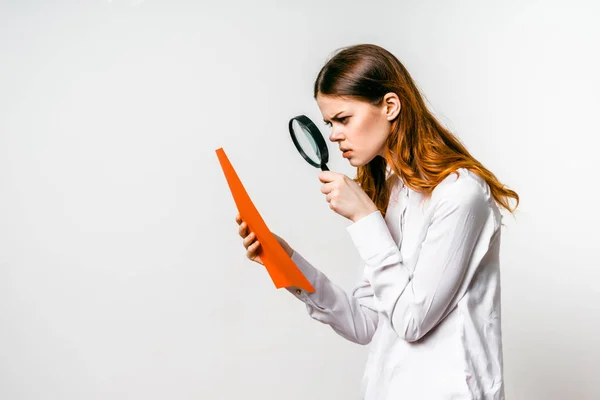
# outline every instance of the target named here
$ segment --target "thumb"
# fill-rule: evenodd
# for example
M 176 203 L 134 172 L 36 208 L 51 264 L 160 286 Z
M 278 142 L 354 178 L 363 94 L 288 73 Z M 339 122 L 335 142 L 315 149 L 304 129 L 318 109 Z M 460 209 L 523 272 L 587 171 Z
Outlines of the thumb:
M 334 181 L 340 174 L 330 171 L 321 171 L 318 176 L 320 181 L 324 183 L 326 183 Z

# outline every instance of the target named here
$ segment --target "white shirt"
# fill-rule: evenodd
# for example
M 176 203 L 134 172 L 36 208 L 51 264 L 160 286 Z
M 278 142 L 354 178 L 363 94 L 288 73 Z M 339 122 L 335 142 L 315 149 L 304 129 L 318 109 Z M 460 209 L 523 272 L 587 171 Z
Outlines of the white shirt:
M 465 169 L 458 169 L 459 177 L 452 173 L 435 188 L 430 199 L 423 203 L 424 196 L 408 188 L 395 176 L 385 220 L 379 210 L 348 226 L 348 231 L 365 265 L 362 279 L 350 293 L 332 282 L 295 251 L 291 258 L 315 288 L 314 294 L 293 287 L 287 289 L 305 303 L 310 317 L 330 326 L 345 339 L 371 347 L 362 382 L 362 395 L 365 400 L 391 400 L 504 399 L 501 327 L 499 252 L 502 216 L 485 181 L 477 175 Z

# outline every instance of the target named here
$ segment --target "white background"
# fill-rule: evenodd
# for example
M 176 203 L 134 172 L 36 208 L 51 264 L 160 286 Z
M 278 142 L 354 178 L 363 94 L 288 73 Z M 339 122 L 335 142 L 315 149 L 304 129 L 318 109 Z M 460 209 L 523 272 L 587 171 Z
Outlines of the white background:
M 390 50 L 407 66 L 435 113 L 501 181 L 517 191 L 523 200 L 516 217 L 505 215 L 502 247 L 503 321 L 507 399 L 600 399 L 597 371 L 600 354 L 600 330 L 598 178 L 600 83 L 598 3 L 578 1 L 346 1 L 225 1 L 215 2 L 162 0 L 62 2 L 4 0 L 0 6 L 0 399 L 357 399 L 367 348 L 345 341 L 328 327 L 308 318 L 304 305 L 284 290 L 276 290 L 265 270 L 246 259 L 234 218 L 237 212 L 214 151 L 222 146 L 268 225 L 334 281 L 349 289 L 360 274 L 360 259 L 345 231 L 348 221 L 329 210 L 314 169 L 297 154 L 287 130 L 288 119 L 299 114 L 322 120 L 311 91 L 316 73 L 335 49 L 357 43 L 375 43 Z M 354 171 L 332 146 L 330 169 L 353 176 Z

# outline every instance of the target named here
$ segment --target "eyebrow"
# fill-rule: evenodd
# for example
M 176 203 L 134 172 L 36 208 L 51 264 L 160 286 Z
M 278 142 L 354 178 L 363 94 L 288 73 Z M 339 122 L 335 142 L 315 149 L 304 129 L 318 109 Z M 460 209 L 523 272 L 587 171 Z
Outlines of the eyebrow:
M 337 116 L 344 112 L 345 111 L 341 111 L 337 113 L 330 119 L 336 119 Z M 323 119 L 324 123 L 328 123 L 329 121 L 325 119 Z

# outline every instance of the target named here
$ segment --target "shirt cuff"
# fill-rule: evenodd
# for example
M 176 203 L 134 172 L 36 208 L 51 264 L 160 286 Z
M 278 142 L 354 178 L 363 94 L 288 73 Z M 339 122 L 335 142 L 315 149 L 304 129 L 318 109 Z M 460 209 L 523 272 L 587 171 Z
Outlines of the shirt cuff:
M 317 278 L 318 272 L 309 262 L 296 251 L 294 249 L 291 259 L 306 278 L 314 287 Z
M 362 259 L 366 262 L 373 257 L 377 255 L 388 251 L 392 246 L 397 246 L 389 230 L 381 212 L 377 210 L 347 227 L 347 230 Z
M 317 282 L 319 278 L 319 271 L 314 267 L 305 259 L 297 252 L 294 249 L 292 255 L 290 258 L 310 283 L 316 291 Z M 315 293 L 307 292 L 295 286 L 290 287 L 285 287 L 289 292 L 304 300 L 306 300 L 310 295 L 314 295 Z

